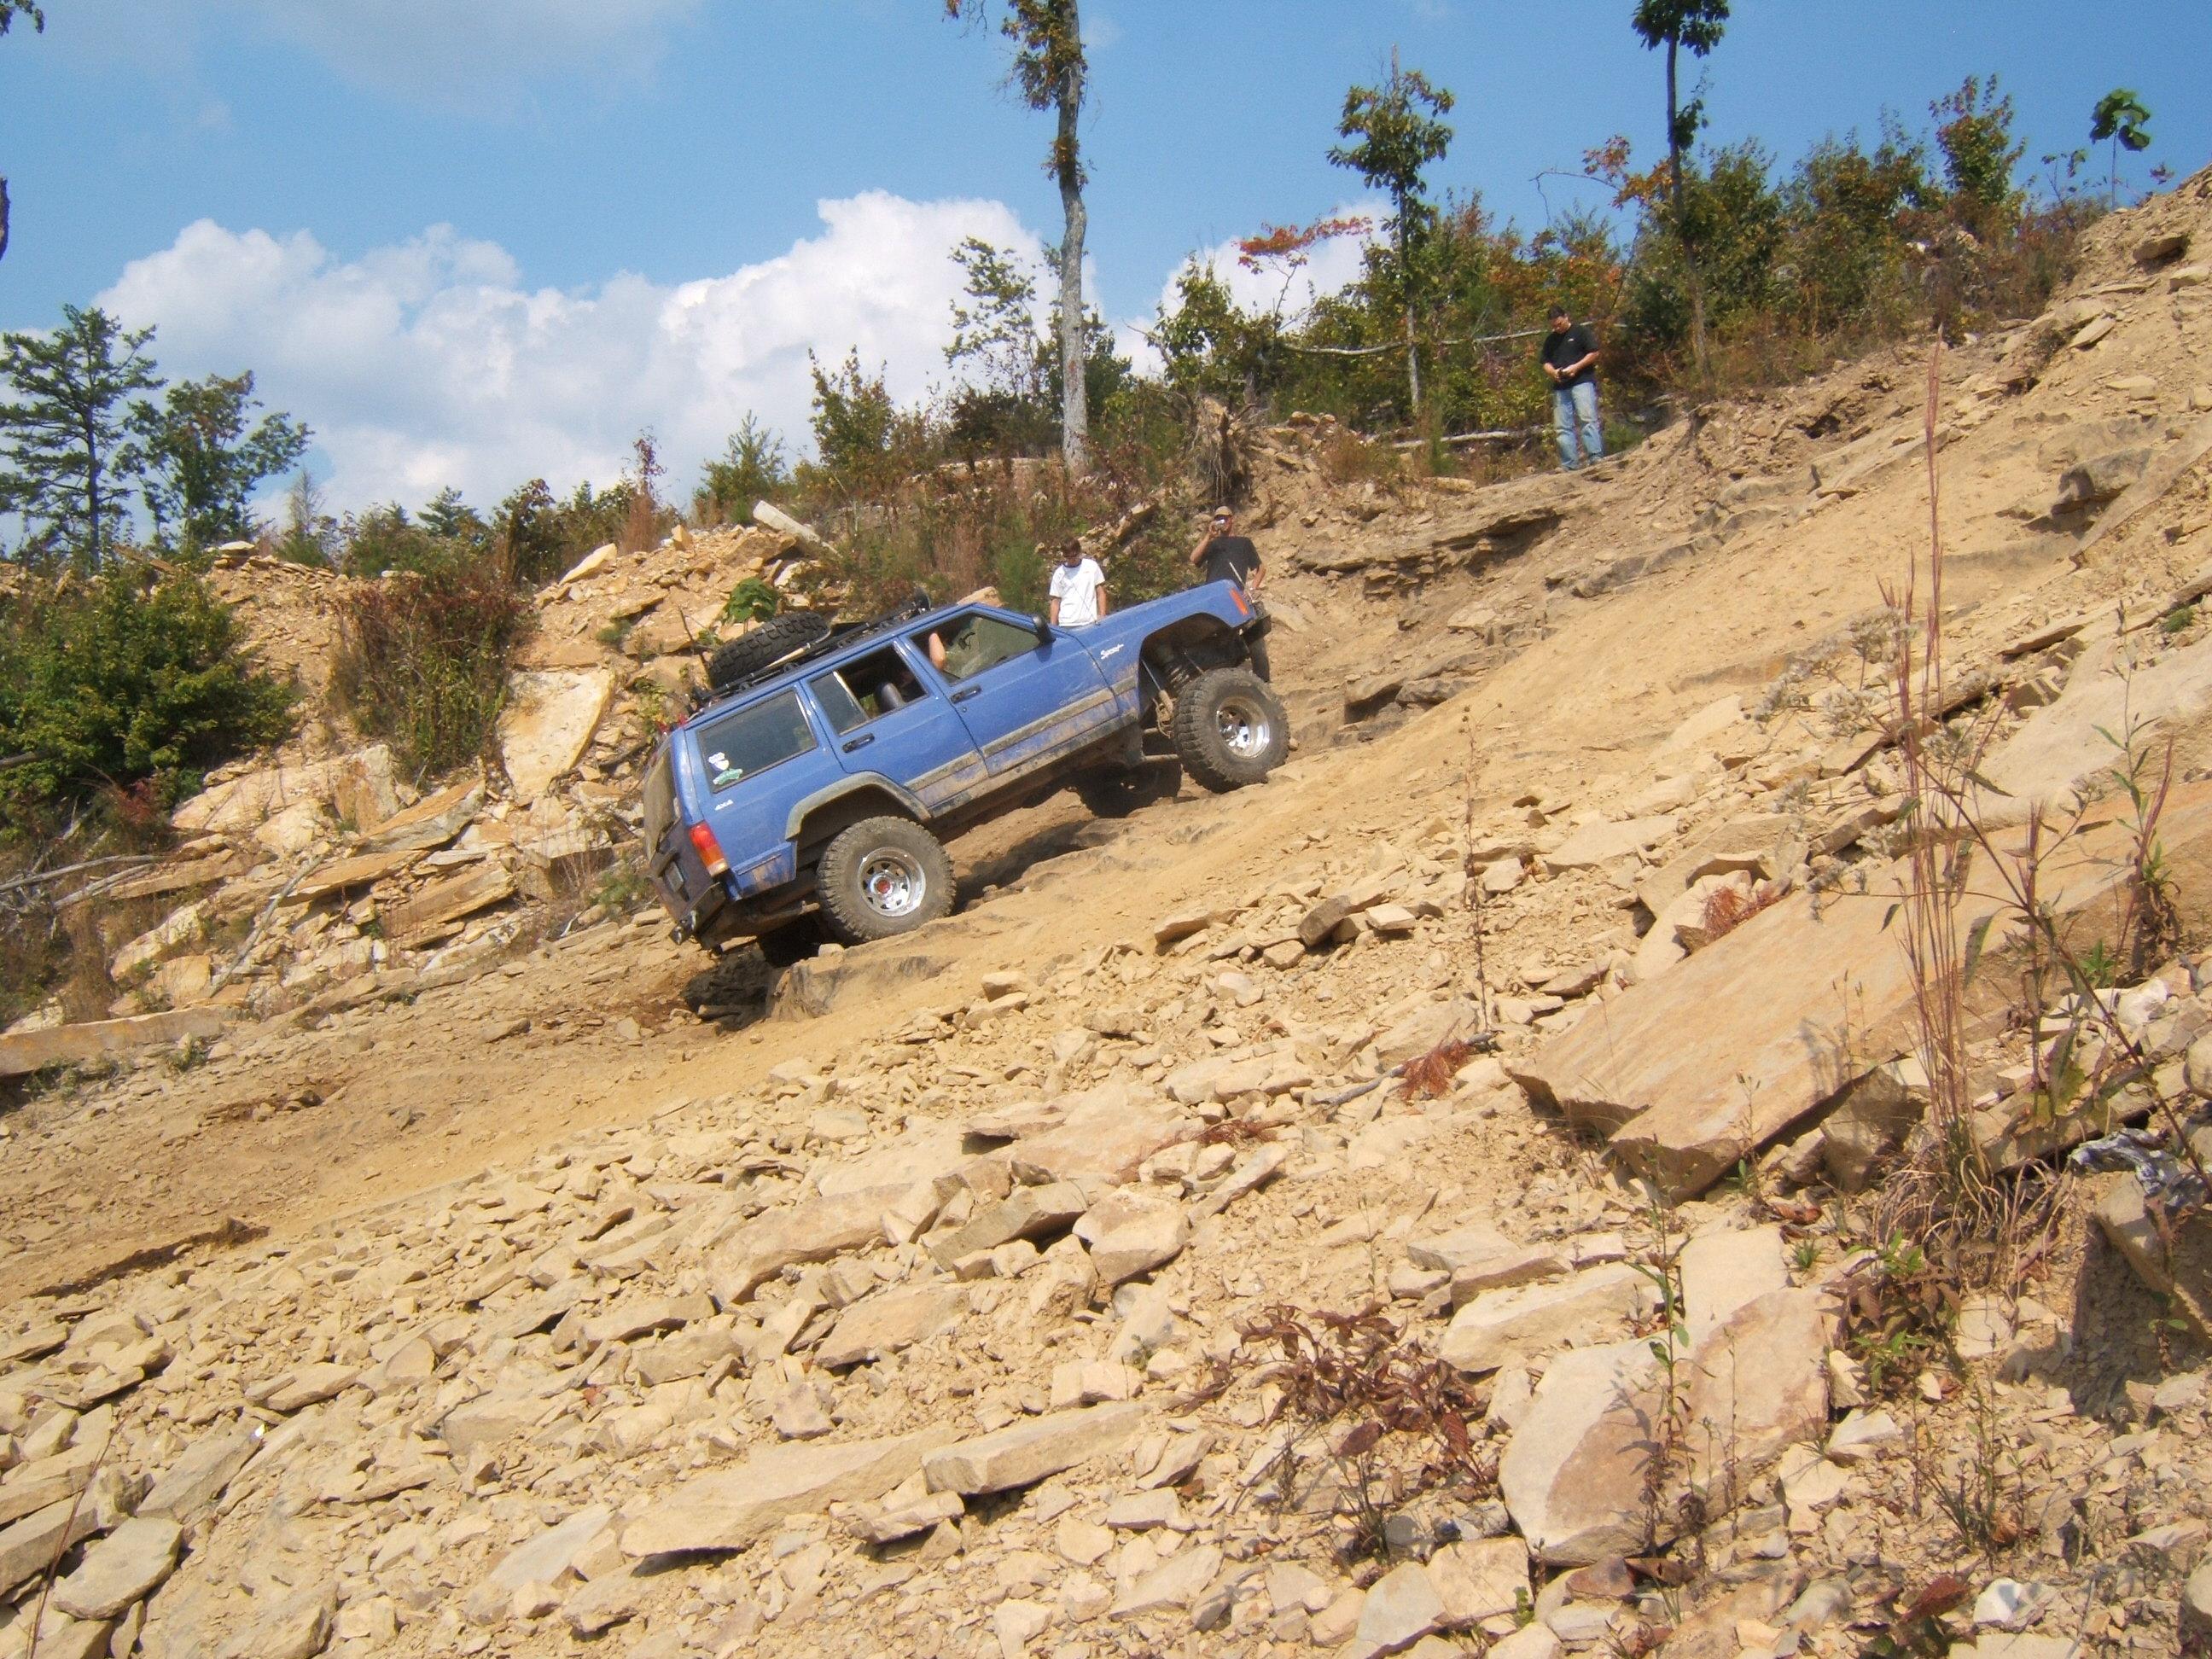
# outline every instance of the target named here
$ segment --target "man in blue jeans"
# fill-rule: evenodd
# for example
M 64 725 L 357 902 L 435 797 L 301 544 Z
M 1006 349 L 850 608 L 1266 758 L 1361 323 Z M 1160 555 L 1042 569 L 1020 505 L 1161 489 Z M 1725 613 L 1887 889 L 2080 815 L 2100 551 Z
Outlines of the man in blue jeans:
M 1555 305 L 1550 316 L 1550 331 L 1540 352 L 1542 366 L 1552 384 L 1555 425 L 1563 469 L 1569 471 L 1604 459 L 1595 370 L 1598 352 L 1595 338 L 1588 325 L 1573 323 L 1567 307 Z

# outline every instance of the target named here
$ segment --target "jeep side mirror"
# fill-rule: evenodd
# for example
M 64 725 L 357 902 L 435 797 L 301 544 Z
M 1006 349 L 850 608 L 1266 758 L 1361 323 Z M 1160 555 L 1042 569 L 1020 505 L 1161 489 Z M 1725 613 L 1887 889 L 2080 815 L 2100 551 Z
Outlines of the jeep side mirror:
M 1042 617 L 1031 617 L 1032 630 L 1041 645 L 1048 645 L 1054 638 L 1053 629 L 1048 622 Z

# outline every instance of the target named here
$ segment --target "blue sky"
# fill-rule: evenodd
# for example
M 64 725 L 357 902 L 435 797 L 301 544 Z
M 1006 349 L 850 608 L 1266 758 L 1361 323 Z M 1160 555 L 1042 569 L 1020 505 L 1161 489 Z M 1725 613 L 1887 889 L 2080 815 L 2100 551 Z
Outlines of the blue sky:
M 942 21 L 937 0 L 51 0 L 43 38 L 18 27 L 0 46 L 0 161 L 15 198 L 15 241 L 0 269 L 0 325 L 43 326 L 64 301 L 95 299 L 159 330 L 163 368 L 185 374 L 256 368 L 267 392 L 321 434 L 315 461 L 341 504 L 423 496 L 449 480 L 484 498 L 528 476 L 608 477 L 634 431 L 652 425 L 684 475 L 748 407 L 802 435 L 807 347 L 834 356 L 856 343 L 910 397 L 940 380 L 951 244 L 975 232 L 1034 253 L 1059 232 L 1057 197 L 1039 168 L 1048 125 L 1006 94 L 1001 43 Z M 1358 182 L 1324 160 L 1346 84 L 1373 75 L 1392 48 L 1458 94 L 1457 143 L 1434 177 L 1532 229 L 1566 204 L 1603 200 L 1590 185 L 1541 175 L 1618 131 L 1649 155 L 1661 140 L 1659 67 L 1627 28 L 1628 0 L 1564 0 L 1548 11 L 1496 0 L 1087 0 L 1095 93 L 1087 124 L 1097 299 L 1117 324 L 1147 320 L 1178 263 L 1269 222 L 1314 217 L 1357 198 Z M 2211 7 L 2190 0 L 2086 8 L 2075 0 L 1745 0 L 1707 71 L 1712 138 L 1758 137 L 1786 162 L 1826 131 L 1874 131 L 1886 108 L 1923 127 L 1928 102 L 1970 72 L 1997 71 L 2016 100 L 2030 156 L 2084 142 L 2090 103 L 2115 83 L 2136 87 L 2155 112 L 2151 155 L 2185 174 L 2212 157 Z

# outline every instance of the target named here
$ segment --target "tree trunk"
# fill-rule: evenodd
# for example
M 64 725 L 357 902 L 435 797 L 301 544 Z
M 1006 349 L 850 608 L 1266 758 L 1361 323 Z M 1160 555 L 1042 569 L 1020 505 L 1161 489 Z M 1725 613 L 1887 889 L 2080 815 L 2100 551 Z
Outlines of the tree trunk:
M 91 569 L 96 573 L 104 564 L 100 456 L 97 445 L 97 434 L 94 421 L 88 416 L 83 428 L 88 462 L 86 490 Z
M 1408 423 L 1418 426 L 1421 418 L 1422 399 L 1416 329 L 1416 310 L 1410 254 L 1410 239 L 1406 231 L 1407 204 L 1402 198 L 1398 204 L 1400 275 L 1404 289 L 1404 317 L 1410 402 Z
M 1681 149 L 1678 139 L 1677 40 L 1669 38 L 1666 64 L 1668 132 L 1670 160 L 1670 189 L 1691 303 L 1693 357 L 1702 390 L 1710 398 L 1712 386 L 1701 276 L 1698 266 L 1697 253 L 1686 216 Z
M 1085 64 L 1080 47 L 1079 0 L 1066 0 L 1066 27 L 1078 46 L 1061 80 L 1058 98 L 1058 137 L 1054 165 L 1063 204 L 1065 228 L 1060 251 L 1059 289 L 1060 294 L 1059 344 L 1063 384 L 1062 428 L 1064 467 L 1069 477 L 1080 477 L 1088 471 L 1088 416 L 1083 265 L 1087 225 L 1079 147 L 1079 117 L 1085 93 Z

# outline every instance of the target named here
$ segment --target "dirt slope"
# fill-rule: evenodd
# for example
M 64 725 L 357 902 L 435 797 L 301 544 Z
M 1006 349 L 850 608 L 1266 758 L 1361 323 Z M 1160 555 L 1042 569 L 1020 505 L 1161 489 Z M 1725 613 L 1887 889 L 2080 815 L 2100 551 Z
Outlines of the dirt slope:
M 2077 1216 L 2039 1296 L 1972 1310 L 1965 1389 L 1938 1364 L 1855 1415 L 1851 1399 L 1883 1382 L 1827 1347 L 1845 1201 L 1826 1188 L 1819 1133 L 1767 1155 L 1778 1209 L 1720 1188 L 1657 1219 L 1683 1237 L 1697 1364 L 1741 1381 L 1725 1464 L 1610 1462 L 1573 1389 L 1645 1390 L 1645 1264 L 1671 1259 L 1639 1194 L 1483 1059 L 1445 1073 L 1433 1102 L 1353 1088 L 1476 1024 L 1469 997 L 1493 994 L 1502 1059 L 1514 1066 L 1615 998 L 1662 986 L 1713 884 L 1752 878 L 1838 890 L 1884 860 L 1898 781 L 1881 749 L 1878 613 L 1927 544 L 1923 345 L 1670 429 L 1595 475 L 1495 486 L 1330 487 L 1311 428 L 1266 437 L 1252 523 L 1275 571 L 1276 657 L 1301 749 L 1266 787 L 1222 799 L 1184 792 L 1111 823 L 1048 802 L 962 843 L 963 912 L 907 944 L 823 956 L 775 987 L 669 945 L 654 918 L 601 921 L 502 963 L 240 1024 L 191 1070 L 151 1061 L 10 1114 L 0 1168 L 0 1514 L 84 1483 L 112 1419 L 95 1509 L 104 1529 L 188 1450 L 212 1470 L 235 1427 L 268 1431 L 184 1498 L 185 1565 L 148 1601 L 78 1596 L 64 1634 L 143 1620 L 144 1651 L 566 1651 L 585 1633 L 631 1652 L 1360 1651 L 1510 1637 L 1513 1656 L 1675 1634 L 1666 1652 L 1844 1651 L 1843 1621 L 1885 1620 L 1941 1569 L 2027 1582 L 2035 1629 L 2172 1652 L 2203 1530 L 2202 1392 L 2160 1382 L 2194 1346 Z M 2178 679 L 2211 647 L 2192 611 L 2156 628 L 2212 551 L 2212 174 L 2098 228 L 2082 278 L 2036 324 L 1946 351 L 1938 386 L 1947 631 L 2002 742 L 2119 661 Z M 1276 1303 L 1346 1309 L 1372 1299 L 1453 1364 L 1440 1412 L 1474 1425 L 1476 1451 L 1425 1497 L 1392 1498 L 1396 1555 L 1361 1556 L 1353 1455 L 1240 1331 Z M 1992 1413 L 2014 1470 L 1999 1534 L 1960 1541 L 1925 1492 L 1989 1450 Z M 1062 1453 L 988 1446 L 927 1463 L 939 1442 L 999 1431 L 1062 1436 Z M 1430 1430 L 1404 1430 L 1369 1474 L 1412 1481 Z M 1638 1480 L 1690 1481 L 1697 1504 L 1637 1518 Z M 2166 725 L 2197 766 L 2203 708 L 2176 701 Z M 2155 982 L 2170 1022 L 2197 1006 L 2185 967 Z M 629 599 L 626 577 L 564 636 L 583 641 Z M 1073 1206 L 1054 1224 L 1007 1218 L 1051 1199 Z M 1685 1532 L 1665 1568 L 1628 1569 Z

